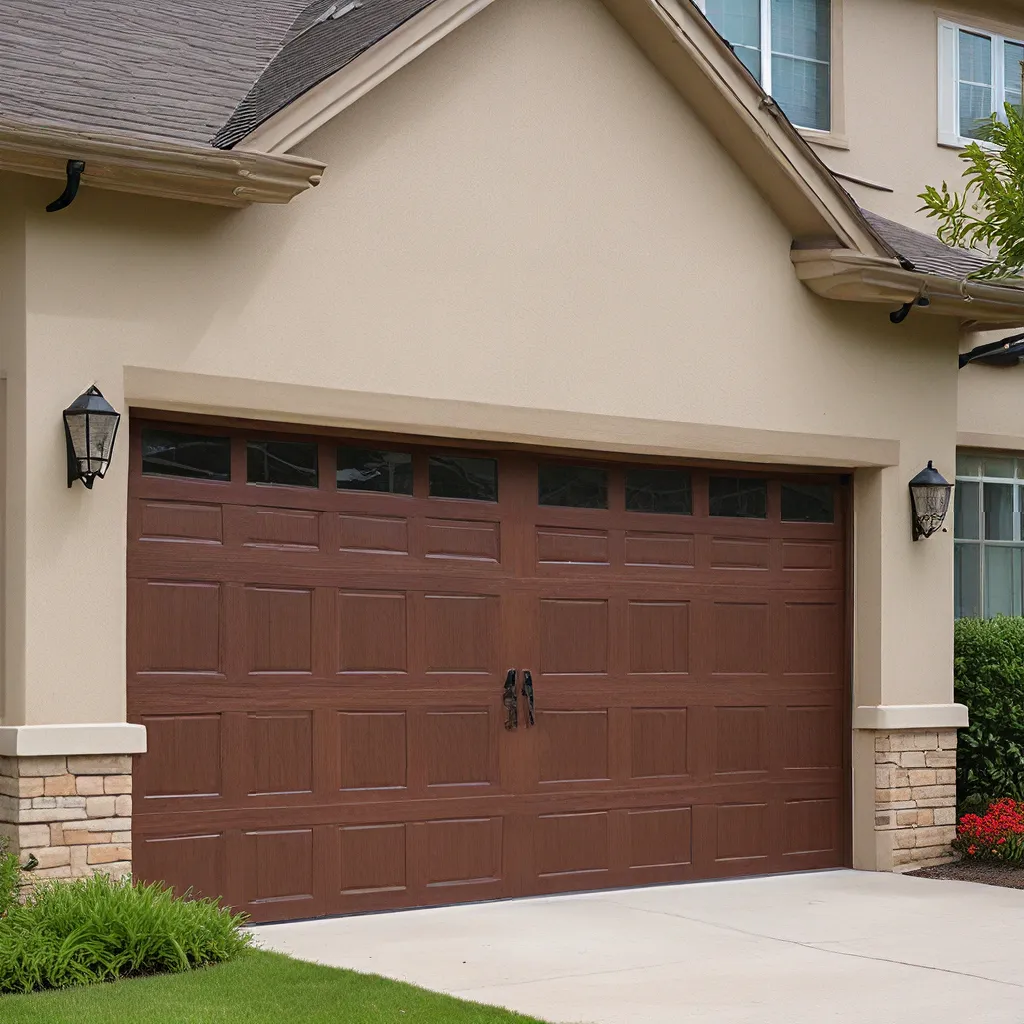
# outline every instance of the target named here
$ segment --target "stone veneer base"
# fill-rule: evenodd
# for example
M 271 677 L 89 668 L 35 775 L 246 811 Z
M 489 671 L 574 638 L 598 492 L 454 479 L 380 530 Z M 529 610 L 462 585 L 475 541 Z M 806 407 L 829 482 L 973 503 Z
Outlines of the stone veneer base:
M 957 858 L 950 846 L 956 832 L 956 757 L 957 733 L 955 729 L 875 732 L 875 828 L 879 869 L 899 872 L 944 863 Z
M 26 873 L 26 879 L 82 877 L 100 872 L 119 878 L 131 874 L 132 759 L 130 755 L 0 756 L 0 836 L 6 837 L 23 866 L 34 857 L 36 865 Z

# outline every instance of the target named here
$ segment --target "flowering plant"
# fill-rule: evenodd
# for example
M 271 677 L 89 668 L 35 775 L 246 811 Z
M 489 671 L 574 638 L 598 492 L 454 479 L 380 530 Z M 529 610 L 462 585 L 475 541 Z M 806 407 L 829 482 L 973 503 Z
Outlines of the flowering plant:
M 1017 864 L 1024 862 L 1024 803 L 1005 797 L 990 804 L 986 812 L 980 815 L 969 813 L 961 816 L 953 846 L 964 858 L 994 860 Z

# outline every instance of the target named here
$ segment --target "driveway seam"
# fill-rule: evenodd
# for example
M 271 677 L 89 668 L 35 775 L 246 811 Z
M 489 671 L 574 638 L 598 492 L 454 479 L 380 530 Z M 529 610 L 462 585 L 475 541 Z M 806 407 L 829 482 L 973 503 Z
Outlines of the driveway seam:
M 860 953 L 852 951 L 828 948 L 809 942 L 765 934 L 729 925 L 694 917 L 688 915 L 633 906 L 610 899 L 614 905 L 644 913 L 673 918 L 712 927 L 753 938 L 758 938 L 830 954 L 871 961 L 914 968 L 973 979 L 1014 988 L 1024 988 L 1023 984 L 969 972 Z

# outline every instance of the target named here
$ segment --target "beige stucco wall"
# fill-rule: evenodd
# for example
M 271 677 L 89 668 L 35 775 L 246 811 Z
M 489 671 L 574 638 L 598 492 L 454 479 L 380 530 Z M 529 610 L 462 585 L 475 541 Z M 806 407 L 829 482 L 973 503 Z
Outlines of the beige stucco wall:
M 892 194 L 844 181 L 843 185 L 863 207 L 930 232 L 935 224 L 917 211 L 922 204 L 917 196 L 928 185 L 958 185 L 963 167 L 956 149 L 938 145 L 938 23 L 941 19 L 1024 38 L 1024 8 L 1020 3 L 958 0 L 947 4 L 930 3 L 925 0 L 842 0 L 842 112 L 847 150 L 814 144 L 816 152 L 830 168 L 890 187 Z
M 677 94 L 659 77 L 596 0 L 501 0 L 381 86 L 302 145 L 330 165 L 324 185 L 285 208 L 227 212 L 88 190 L 62 215 L 43 214 L 53 184 L 27 183 L 27 333 L 8 363 L 9 407 L 24 410 L 24 508 L 13 539 L 24 547 L 27 574 L 8 564 L 6 724 L 115 721 L 124 715 L 125 444 L 96 490 L 65 489 L 60 410 L 94 379 L 116 407 L 146 406 L 638 451 L 856 466 L 856 704 L 944 703 L 951 700 L 951 542 L 948 535 L 911 543 L 906 482 L 930 458 L 951 467 L 956 436 L 956 324 L 923 314 L 894 329 L 884 309 L 819 300 L 795 280 L 787 232 Z

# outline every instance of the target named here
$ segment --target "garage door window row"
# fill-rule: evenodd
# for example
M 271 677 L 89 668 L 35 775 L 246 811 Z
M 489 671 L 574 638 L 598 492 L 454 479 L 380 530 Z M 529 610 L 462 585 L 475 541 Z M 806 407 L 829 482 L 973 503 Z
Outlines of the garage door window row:
M 231 480 L 231 438 L 148 428 L 143 431 L 143 474 L 226 482 Z M 413 496 L 413 455 L 409 452 L 341 445 L 337 446 L 336 485 L 337 489 Z M 315 442 L 247 439 L 246 444 L 246 477 L 249 484 L 319 488 L 319 445 Z M 429 497 L 497 503 L 499 493 L 499 472 L 497 458 L 432 453 L 428 458 L 428 491 Z M 672 467 L 636 466 L 625 469 L 625 511 L 686 516 L 693 514 L 693 486 L 690 471 Z M 538 464 L 537 495 L 538 505 L 591 509 L 609 509 L 609 472 L 608 468 L 551 461 Z M 712 517 L 767 519 L 768 485 L 764 478 L 713 474 L 708 477 L 708 512 Z M 781 486 L 782 520 L 789 522 L 834 523 L 834 488 L 827 484 L 783 482 Z

